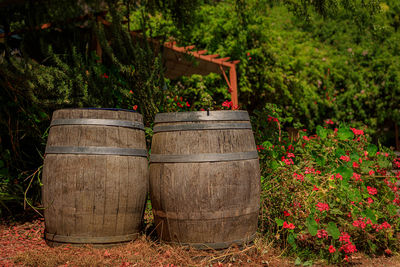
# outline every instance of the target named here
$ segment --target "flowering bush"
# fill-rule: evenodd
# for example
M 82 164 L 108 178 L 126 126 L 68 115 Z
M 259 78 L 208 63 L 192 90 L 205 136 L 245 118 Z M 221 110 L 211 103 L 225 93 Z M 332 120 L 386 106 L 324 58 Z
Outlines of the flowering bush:
M 260 218 L 260 230 L 267 234 L 273 234 L 278 242 L 283 245 L 289 244 L 293 252 L 301 256 L 313 254 L 325 258 L 331 262 L 348 261 L 351 254 L 358 251 L 370 254 L 391 253 L 400 249 L 400 174 L 395 175 L 391 173 L 392 163 L 399 166 L 399 159 L 394 159 L 393 153 L 388 149 L 371 144 L 368 137 L 362 129 L 355 129 L 344 125 L 336 126 L 332 120 L 326 121 L 324 126 L 318 126 L 315 135 L 309 136 L 304 129 L 290 139 L 288 133 L 280 131 L 279 118 L 273 118 L 269 123 L 269 129 L 275 129 L 275 137 L 271 135 L 267 138 L 258 132 L 256 136 L 259 140 L 258 148 L 262 172 L 262 214 Z

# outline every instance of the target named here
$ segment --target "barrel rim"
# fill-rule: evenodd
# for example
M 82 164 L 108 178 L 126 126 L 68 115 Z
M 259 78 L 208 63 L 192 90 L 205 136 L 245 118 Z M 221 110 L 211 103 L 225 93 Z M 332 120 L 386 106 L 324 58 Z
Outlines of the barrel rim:
M 160 113 L 156 114 L 154 123 L 180 122 L 201 121 L 249 121 L 250 119 L 247 111 L 243 110 L 219 110 L 217 111 L 200 111 L 184 112 L 180 112 Z
M 81 108 L 63 108 L 55 110 L 54 112 L 64 110 L 104 110 L 115 111 L 119 111 L 135 113 L 141 116 L 142 116 L 142 114 L 135 110 L 124 109 L 116 108 L 106 108 L 88 107 L 83 107 Z
M 118 243 L 129 242 L 136 239 L 139 235 L 139 233 L 133 233 L 124 235 L 114 236 L 103 236 L 99 237 L 91 236 L 80 236 L 70 235 L 68 236 L 64 235 L 60 235 L 47 232 L 45 232 L 45 240 L 48 241 L 60 243 L 81 244 L 107 244 Z

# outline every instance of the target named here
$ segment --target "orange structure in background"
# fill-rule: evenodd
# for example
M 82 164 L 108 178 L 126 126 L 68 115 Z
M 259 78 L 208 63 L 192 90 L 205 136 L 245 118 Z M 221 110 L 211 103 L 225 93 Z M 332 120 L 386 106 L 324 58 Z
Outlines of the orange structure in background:
M 190 76 L 194 74 L 207 75 L 212 72 L 215 73 L 222 73 L 227 83 L 231 96 L 231 100 L 234 108 L 238 106 L 237 78 L 236 71 L 236 64 L 240 62 L 239 60 L 229 61 L 230 57 L 220 58 L 218 54 L 206 55 L 207 50 L 203 50 L 197 51 L 193 50 L 195 46 L 180 47 L 176 46 L 176 42 L 168 42 L 163 44 L 163 55 L 162 55 L 166 69 L 165 75 L 167 78 L 174 79 L 181 76 Z M 188 55 L 193 58 L 196 62 L 192 60 L 188 59 Z M 229 79 L 225 72 L 229 70 Z

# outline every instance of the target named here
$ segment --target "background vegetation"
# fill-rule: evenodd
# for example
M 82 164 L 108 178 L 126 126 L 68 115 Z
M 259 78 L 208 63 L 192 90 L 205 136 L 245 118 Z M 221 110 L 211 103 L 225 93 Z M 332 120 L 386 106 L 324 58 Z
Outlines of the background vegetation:
M 2 216 L 21 214 L 24 206 L 40 205 L 40 174 L 49 123 L 53 110 L 65 107 L 104 107 L 136 109 L 144 115 L 146 126 L 150 128 L 155 114 L 161 111 L 198 110 L 202 108 L 221 108 L 222 103 L 230 97 L 227 86 L 221 75 L 183 77 L 176 80 L 164 79 L 162 59 L 147 38 L 134 38 L 128 34 L 128 30 L 140 31 L 143 36 L 158 38 L 162 42 L 173 36 L 181 45 L 193 44 L 212 53 L 239 59 L 238 72 L 239 101 L 242 109 L 247 109 L 252 116 L 258 144 L 268 141 L 277 146 L 276 132 L 268 132 L 269 116 L 278 117 L 282 129 L 301 128 L 316 131 L 319 124 L 328 119 L 338 122 L 350 123 L 354 127 L 363 127 L 364 132 L 370 135 L 372 143 L 394 146 L 394 125 L 400 125 L 400 32 L 400 3 L 395 0 L 366 0 L 362 1 L 330 0 L 319 1 L 299 0 L 157 1 L 101 1 L 87 0 L 78 5 L 73 0 L 55 4 L 51 1 L 18 1 L 13 4 L 0 2 L 0 29 L 6 37 L 0 39 L 0 175 L 0 212 Z M 112 23 L 108 27 L 99 22 L 98 16 L 103 16 Z M 96 55 L 96 39 L 100 44 L 103 54 Z M 177 103 L 190 104 L 180 109 Z M 274 162 L 265 156 L 265 162 Z

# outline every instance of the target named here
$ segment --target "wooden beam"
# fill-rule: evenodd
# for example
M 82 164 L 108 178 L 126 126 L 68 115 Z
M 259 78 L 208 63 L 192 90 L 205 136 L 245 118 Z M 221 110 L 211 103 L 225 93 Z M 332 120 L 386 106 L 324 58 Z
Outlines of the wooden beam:
M 194 51 L 193 53 L 195 54 L 202 55 L 208 52 L 207 50 L 201 50 L 199 51 Z
M 213 59 L 219 57 L 219 55 L 217 54 L 213 54 L 215 55 L 210 55 L 202 56 L 202 58 L 209 59 Z
M 236 72 L 235 65 L 232 65 L 229 72 L 231 89 L 231 100 L 233 103 L 233 107 L 231 108 L 238 108 L 238 100 L 237 83 L 237 77 Z
M 221 63 L 229 60 L 230 58 L 231 57 L 226 57 L 224 58 L 219 58 L 214 60 L 214 61 L 221 62 Z
M 187 46 L 186 45 L 185 50 L 189 51 L 187 50 L 191 50 L 195 48 L 195 45 L 190 45 L 192 46 Z

